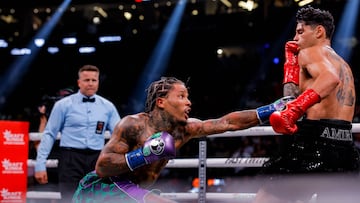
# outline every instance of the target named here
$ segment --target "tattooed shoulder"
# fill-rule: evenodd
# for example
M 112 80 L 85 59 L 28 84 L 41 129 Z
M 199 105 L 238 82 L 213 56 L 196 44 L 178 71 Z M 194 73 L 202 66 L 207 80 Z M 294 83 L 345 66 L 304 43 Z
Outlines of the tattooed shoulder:
M 140 116 L 129 116 L 127 117 L 126 117 L 122 124 L 122 129 L 120 134 L 120 138 L 122 139 L 130 145 L 136 145 L 138 141 L 140 136 L 142 136 L 145 128 L 144 127 L 144 118 L 143 118 Z

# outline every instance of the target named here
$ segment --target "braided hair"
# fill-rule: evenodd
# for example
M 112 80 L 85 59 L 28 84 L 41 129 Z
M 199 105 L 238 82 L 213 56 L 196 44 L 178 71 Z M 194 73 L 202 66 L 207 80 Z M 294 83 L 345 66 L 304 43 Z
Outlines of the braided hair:
M 157 81 L 152 82 L 146 91 L 147 91 L 147 98 L 145 104 L 145 112 L 148 113 L 154 109 L 156 100 L 157 98 L 161 97 L 163 98 L 167 96 L 168 92 L 172 89 L 174 84 L 184 84 L 185 86 L 184 82 L 174 77 L 161 77 L 161 79 Z

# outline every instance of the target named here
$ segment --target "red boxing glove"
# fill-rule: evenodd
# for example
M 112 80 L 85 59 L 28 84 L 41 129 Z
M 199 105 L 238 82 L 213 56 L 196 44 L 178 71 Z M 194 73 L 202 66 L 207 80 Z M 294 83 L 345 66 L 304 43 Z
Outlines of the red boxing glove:
M 291 82 L 297 85 L 299 84 L 299 76 L 300 68 L 298 63 L 298 59 L 297 55 L 299 51 L 299 48 L 295 41 L 288 41 L 285 46 L 285 54 L 284 73 L 283 84 L 285 84 Z
M 291 134 L 295 133 L 298 129 L 296 123 L 299 118 L 304 114 L 306 110 L 316 103 L 320 102 L 321 98 L 313 89 L 308 89 L 305 91 L 294 100 L 289 102 L 285 105 L 285 109 L 282 111 L 276 111 L 272 113 L 269 120 L 272 127 L 275 132 L 283 134 Z

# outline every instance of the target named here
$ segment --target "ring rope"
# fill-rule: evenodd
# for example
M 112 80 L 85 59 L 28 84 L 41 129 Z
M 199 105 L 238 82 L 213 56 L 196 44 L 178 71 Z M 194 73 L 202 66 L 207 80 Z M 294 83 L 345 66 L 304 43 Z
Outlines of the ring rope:
M 210 193 L 206 193 L 206 198 L 209 199 L 214 200 L 218 200 L 219 202 L 223 202 L 223 200 L 238 200 L 247 201 L 251 200 L 255 197 L 256 193 L 214 193 L 208 192 Z M 61 199 L 61 194 L 60 192 L 38 191 L 28 191 L 26 195 L 27 199 Z M 160 196 L 170 199 L 175 200 L 183 200 L 181 201 L 190 200 L 194 200 L 198 199 L 198 194 L 196 193 L 160 193 Z
M 226 168 L 247 167 L 261 167 L 263 163 L 269 159 L 269 158 L 264 157 L 248 158 L 230 157 L 232 158 L 207 158 L 206 161 L 206 166 L 210 168 Z M 169 168 L 195 168 L 199 167 L 199 160 L 195 158 L 190 158 L 192 159 L 170 159 L 166 166 L 164 167 Z M 48 159 L 46 162 L 46 167 L 49 168 L 57 168 L 58 166 L 58 160 L 56 159 Z M 36 160 L 30 159 L 28 159 L 27 163 L 28 167 L 34 167 L 36 162 Z
M 252 201 L 255 197 L 257 193 L 215 193 L 209 192 L 207 193 L 206 194 L 206 198 L 210 200 L 216 200 L 220 202 L 224 202 L 224 200 L 237 200 L 236 202 L 242 201 L 243 202 L 248 202 Z M 61 199 L 61 193 L 59 192 L 41 191 L 28 191 L 25 196 L 29 199 L 51 199 L 55 200 L 57 199 Z M 197 200 L 198 198 L 198 194 L 196 193 L 191 193 L 187 192 L 189 193 L 160 193 L 160 197 L 161 196 L 165 198 L 173 200 L 182 201 Z M 315 193 L 310 200 L 316 200 L 317 197 Z
M 31 199 L 61 199 L 61 193 L 59 192 L 42 191 L 27 191 L 26 196 L 26 198 Z
M 262 136 L 277 135 L 281 135 L 281 134 L 274 132 L 271 126 L 257 126 L 246 129 L 234 131 L 229 131 L 222 133 L 209 135 L 208 138 L 225 137 L 247 136 Z M 29 135 L 30 140 L 34 141 L 38 141 L 41 140 L 42 134 L 43 133 L 35 132 L 30 132 Z M 360 133 L 360 123 L 353 123 L 352 126 L 352 132 L 355 133 Z M 106 131 L 104 134 L 105 139 L 109 139 L 111 135 L 109 131 Z M 58 133 L 57 138 L 58 139 L 60 139 L 62 133 Z
M 239 200 L 246 201 L 253 200 L 256 194 L 257 193 L 213 193 L 209 192 L 205 194 L 207 199 L 211 199 L 212 201 L 217 200 L 220 202 L 224 202 L 225 199 L 232 200 Z M 198 194 L 196 193 L 160 193 L 160 196 L 164 197 L 168 199 L 177 200 L 184 200 L 182 201 L 189 200 L 197 200 L 198 198 Z

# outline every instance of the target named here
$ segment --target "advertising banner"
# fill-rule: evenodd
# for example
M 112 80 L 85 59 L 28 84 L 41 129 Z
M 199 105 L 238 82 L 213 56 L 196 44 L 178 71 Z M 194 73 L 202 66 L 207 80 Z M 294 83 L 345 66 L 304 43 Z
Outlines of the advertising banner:
M 29 141 L 29 122 L 11 121 L 0 121 L 0 164 L 1 162 L 0 171 L 0 203 L 26 202 L 27 182 L 27 165 Z

